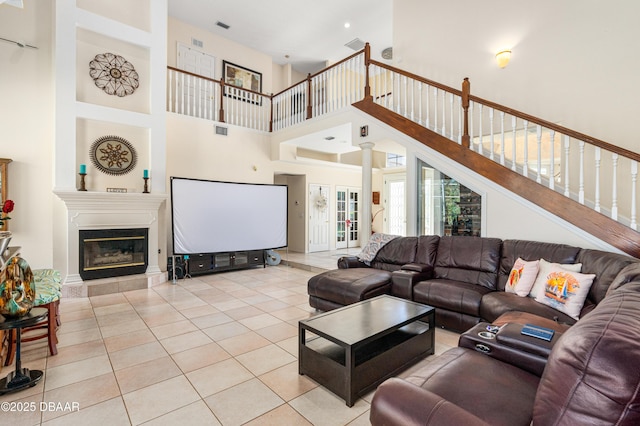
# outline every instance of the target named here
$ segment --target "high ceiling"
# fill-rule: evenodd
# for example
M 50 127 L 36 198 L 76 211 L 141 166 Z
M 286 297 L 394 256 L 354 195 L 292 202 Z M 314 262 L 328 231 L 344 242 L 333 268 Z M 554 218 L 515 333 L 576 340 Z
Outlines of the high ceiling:
M 277 65 L 290 63 L 295 70 L 304 74 L 316 72 L 330 63 L 343 59 L 355 51 L 344 45 L 356 39 L 370 43 L 372 58 L 382 60 L 380 51 L 392 46 L 392 0 L 271 0 L 267 1 L 245 0 L 168 0 L 170 16 L 269 55 Z M 217 21 L 229 25 L 228 30 L 218 26 Z M 345 23 L 350 23 L 349 28 L 345 28 Z

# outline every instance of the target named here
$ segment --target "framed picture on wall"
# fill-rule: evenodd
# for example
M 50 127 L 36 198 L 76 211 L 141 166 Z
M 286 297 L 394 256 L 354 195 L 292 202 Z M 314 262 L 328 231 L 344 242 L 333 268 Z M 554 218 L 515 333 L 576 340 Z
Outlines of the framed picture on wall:
M 262 93 L 262 74 L 224 60 L 223 61 L 223 76 L 225 85 L 233 86 L 239 88 L 259 93 Z M 262 97 L 245 92 L 234 91 L 225 90 L 225 95 L 229 96 L 249 102 L 257 103 L 261 103 L 261 98 Z M 233 92 L 232 96 L 229 92 Z

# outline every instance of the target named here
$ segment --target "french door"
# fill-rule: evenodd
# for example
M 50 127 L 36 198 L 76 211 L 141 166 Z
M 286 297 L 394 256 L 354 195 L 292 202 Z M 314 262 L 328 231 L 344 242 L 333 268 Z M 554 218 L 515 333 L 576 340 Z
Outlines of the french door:
M 336 189 L 336 248 L 358 247 L 360 244 L 360 214 L 359 210 L 360 204 L 360 189 L 356 188 L 338 187 Z

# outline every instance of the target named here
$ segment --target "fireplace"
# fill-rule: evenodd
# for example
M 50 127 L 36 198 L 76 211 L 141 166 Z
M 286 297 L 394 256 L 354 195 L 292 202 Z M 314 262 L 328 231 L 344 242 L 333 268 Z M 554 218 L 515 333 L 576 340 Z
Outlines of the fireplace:
M 145 273 L 147 268 L 148 260 L 148 228 L 136 228 L 133 229 L 79 230 L 79 272 L 82 279 L 87 280 Z

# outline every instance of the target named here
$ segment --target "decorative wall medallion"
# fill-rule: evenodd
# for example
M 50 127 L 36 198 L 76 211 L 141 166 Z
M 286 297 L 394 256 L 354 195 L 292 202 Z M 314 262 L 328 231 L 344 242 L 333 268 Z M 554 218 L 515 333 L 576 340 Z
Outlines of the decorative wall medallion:
M 139 86 L 139 76 L 131 63 L 127 61 L 124 57 L 110 53 L 106 53 L 96 55 L 94 60 L 90 61 L 90 76 L 93 78 L 95 85 L 104 91 L 108 94 L 123 97 L 132 94 Z
M 101 171 L 107 174 L 114 175 L 122 175 L 130 172 L 135 166 L 137 160 L 137 156 L 134 147 L 126 140 L 120 137 L 111 135 L 104 136 L 96 140 L 92 145 L 90 151 L 90 156 L 93 164 Z

